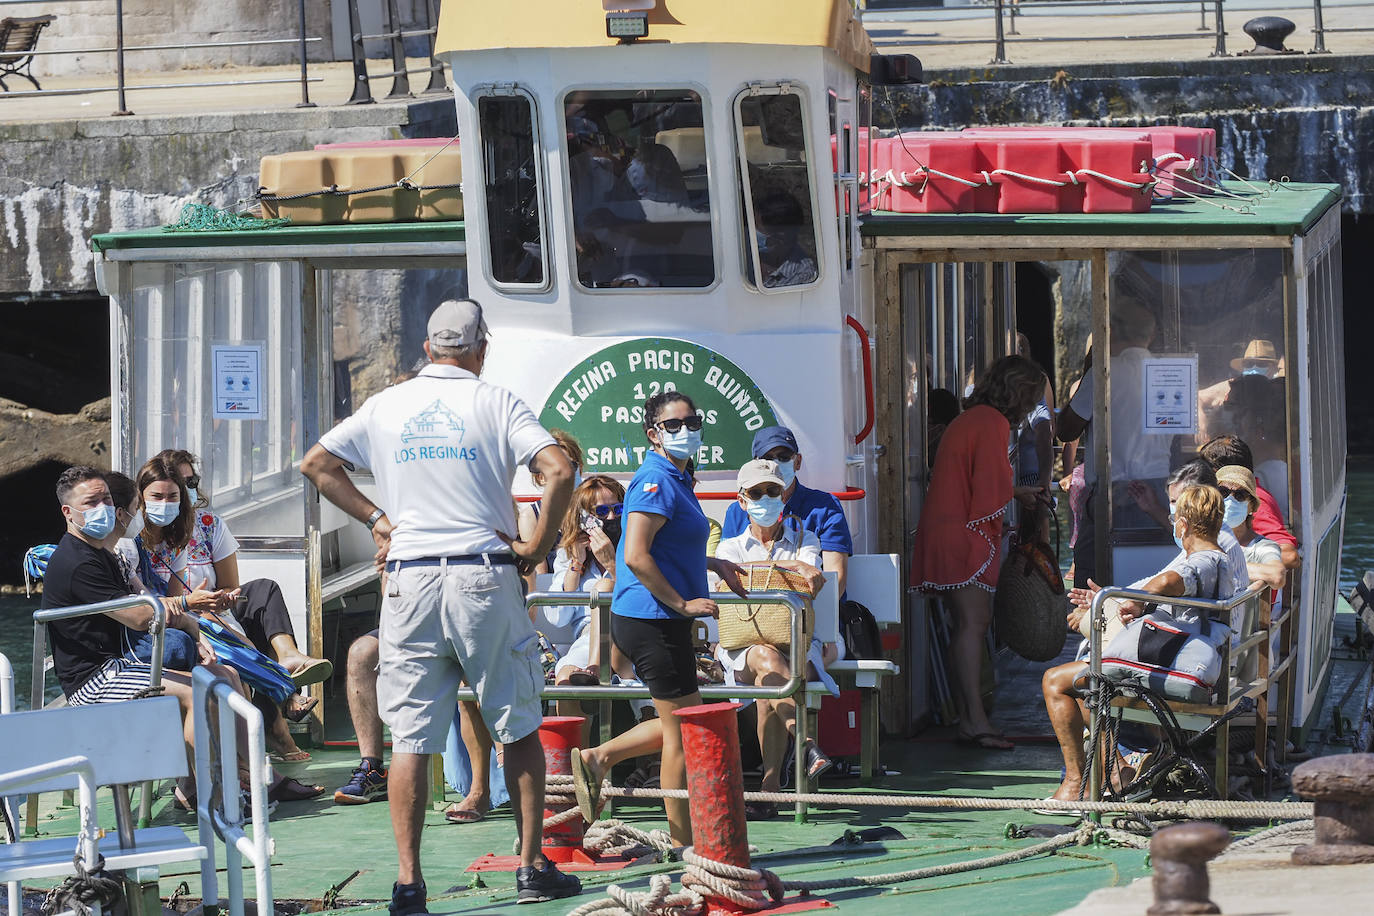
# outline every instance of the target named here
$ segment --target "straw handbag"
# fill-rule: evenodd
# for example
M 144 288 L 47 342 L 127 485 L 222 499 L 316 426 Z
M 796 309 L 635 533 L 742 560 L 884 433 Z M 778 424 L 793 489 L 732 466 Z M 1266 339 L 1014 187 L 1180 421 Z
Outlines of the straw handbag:
M 772 645 L 782 649 L 789 647 L 791 640 L 791 610 L 786 604 L 732 604 L 720 606 L 718 622 L 718 645 L 725 650 L 743 649 L 753 645 Z M 802 646 L 809 646 L 814 627 L 814 612 L 810 597 L 810 584 L 804 576 L 770 562 L 740 564 L 747 578 L 743 583 L 747 591 L 788 591 L 796 593 L 804 602 Z
M 1042 542 L 1027 542 L 1013 548 L 1001 569 L 993 605 L 997 636 L 1021 657 L 1034 662 L 1048 661 L 1058 656 L 1063 649 L 1067 634 L 1064 588 L 1056 557 L 1049 545 Z

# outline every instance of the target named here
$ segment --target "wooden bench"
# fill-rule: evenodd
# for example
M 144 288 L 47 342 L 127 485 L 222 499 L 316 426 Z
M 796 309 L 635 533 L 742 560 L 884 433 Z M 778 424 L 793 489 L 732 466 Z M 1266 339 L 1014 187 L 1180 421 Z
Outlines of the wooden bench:
M 42 31 L 56 19 L 54 14 L 32 17 L 6 17 L 0 21 L 0 90 L 11 91 L 4 81 L 3 76 L 19 76 L 28 80 L 36 90 L 41 90 L 40 84 L 31 73 L 32 60 Z

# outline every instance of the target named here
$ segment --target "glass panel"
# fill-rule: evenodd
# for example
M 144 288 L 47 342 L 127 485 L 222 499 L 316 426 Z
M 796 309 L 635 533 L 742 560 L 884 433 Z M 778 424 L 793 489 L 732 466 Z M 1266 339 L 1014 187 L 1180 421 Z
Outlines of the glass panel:
M 1313 483 L 1312 510 L 1318 515 L 1341 496 L 1346 449 L 1345 394 L 1341 378 L 1342 362 L 1338 357 L 1344 346 L 1340 298 L 1341 249 L 1337 243 L 1316 259 L 1306 280 L 1310 332 L 1308 360 L 1311 387 Z
M 736 125 L 742 165 L 743 200 L 746 206 L 744 236 L 747 242 L 746 272 L 751 285 L 758 271 L 763 276 L 763 289 L 778 289 L 808 285 L 817 281 L 819 240 L 812 205 L 812 177 L 808 167 L 806 126 L 801 97 L 791 93 L 740 95 L 736 103 Z
M 686 89 L 573 91 L 565 99 L 565 124 L 568 141 L 568 164 L 578 281 L 587 288 L 697 288 L 712 285 L 715 275 L 705 134 L 702 101 L 697 93 Z
M 1196 455 L 1197 447 L 1216 435 L 1236 435 L 1246 442 L 1253 452 L 1257 475 L 1283 505 L 1287 503 L 1286 370 L 1282 251 L 1245 249 L 1184 252 L 1114 252 L 1110 258 L 1111 382 L 1111 474 L 1114 538 L 1119 542 L 1168 543 L 1165 482 L 1171 470 Z M 1183 380 L 1174 386 L 1145 382 L 1146 371 L 1162 370 L 1162 358 L 1183 360 Z M 1196 373 L 1196 410 L 1187 408 L 1188 372 Z M 1169 433 L 1169 426 L 1196 423 L 1193 434 Z
M 544 285 L 549 277 L 544 256 L 539 174 L 539 151 L 534 126 L 531 99 L 522 95 L 509 96 L 486 96 L 478 99 L 478 117 L 481 134 L 490 270 L 493 281 L 498 285 Z

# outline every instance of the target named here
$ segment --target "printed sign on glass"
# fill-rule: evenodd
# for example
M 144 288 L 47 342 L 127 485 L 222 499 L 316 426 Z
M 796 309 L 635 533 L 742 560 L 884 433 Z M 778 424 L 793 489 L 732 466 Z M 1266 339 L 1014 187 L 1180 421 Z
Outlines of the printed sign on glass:
M 215 344 L 211 346 L 214 399 L 213 417 L 217 419 L 258 420 L 265 418 L 265 396 L 262 370 L 265 358 L 265 348 L 261 345 Z
M 735 470 L 750 459 L 754 431 L 778 422 L 772 406 L 759 387 L 737 365 L 714 351 L 686 341 L 663 338 L 648 338 L 622 342 L 602 349 L 576 365 L 549 394 L 539 417 L 545 428 L 566 430 L 578 439 L 585 453 L 584 473 L 634 472 L 641 466 L 649 446 L 642 426 L 644 400 L 663 391 L 677 390 L 691 397 L 703 419 L 702 446 L 696 459 L 699 470 Z
M 1197 431 L 1198 361 L 1196 356 L 1147 358 L 1142 361 L 1144 433 L 1150 434 L 1171 435 L 1180 434 L 1194 435 Z

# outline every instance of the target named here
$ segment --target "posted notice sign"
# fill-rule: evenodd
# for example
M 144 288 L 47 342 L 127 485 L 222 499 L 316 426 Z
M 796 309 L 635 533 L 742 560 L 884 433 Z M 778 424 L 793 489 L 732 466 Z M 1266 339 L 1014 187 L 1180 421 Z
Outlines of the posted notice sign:
M 1146 358 L 1142 363 L 1144 434 L 1174 435 L 1181 434 L 1193 435 L 1197 433 L 1198 361 L 1196 356 Z
M 213 417 L 217 419 L 246 420 L 265 419 L 265 410 L 262 368 L 265 361 L 265 348 L 260 344 L 213 344 L 211 348 L 214 398 Z

